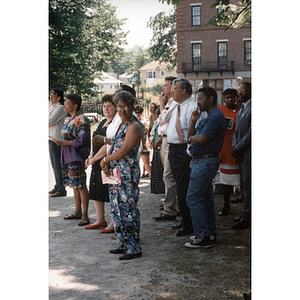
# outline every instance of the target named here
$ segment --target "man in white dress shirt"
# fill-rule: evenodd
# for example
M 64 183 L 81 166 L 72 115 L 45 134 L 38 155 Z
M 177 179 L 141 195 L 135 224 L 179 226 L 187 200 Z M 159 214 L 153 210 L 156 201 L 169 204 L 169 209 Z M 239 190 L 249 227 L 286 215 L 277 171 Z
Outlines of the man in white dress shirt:
M 61 138 L 61 130 L 64 124 L 66 114 L 64 108 L 64 101 L 63 90 L 59 88 L 52 89 L 50 96 L 50 100 L 52 104 L 49 111 L 49 137 L 60 140 Z M 61 163 L 61 146 L 57 146 L 56 143 L 49 139 L 49 145 L 50 159 L 54 174 L 55 180 L 55 185 L 53 189 L 49 193 L 51 197 L 61 197 L 66 196 L 66 192 L 65 188 L 63 184 L 62 176 Z
M 173 99 L 171 95 L 172 82 L 177 78 L 170 76 L 165 78 L 165 83 L 163 87 L 163 93 L 159 96 L 161 114 L 158 119 L 159 123 L 158 133 L 161 139 L 160 152 L 161 159 L 164 169 L 163 178 L 165 185 L 165 190 L 164 209 L 162 213 L 158 216 L 152 218 L 158 221 L 175 220 L 179 210 L 177 198 L 176 183 L 172 173 L 171 168 L 168 157 L 169 149 L 169 145 L 167 141 L 167 136 L 168 122 L 164 122 L 167 117 L 168 119 L 168 115 L 173 113 L 169 109 L 172 103 L 177 104 Z
M 181 78 L 173 81 L 171 94 L 174 100 L 169 109 L 170 112 L 168 118 L 165 119 L 165 122 L 169 122 L 167 132 L 167 140 L 169 144 L 169 160 L 171 168 L 177 187 L 177 195 L 178 203 L 182 218 L 181 228 L 176 233 L 177 236 L 182 236 L 191 234 L 193 230 L 192 222 L 189 209 L 186 203 L 186 198 L 189 182 L 190 166 L 189 166 L 191 158 L 186 152 L 187 148 L 188 131 L 191 123 L 191 113 L 198 107 L 192 96 L 192 86 L 188 80 Z

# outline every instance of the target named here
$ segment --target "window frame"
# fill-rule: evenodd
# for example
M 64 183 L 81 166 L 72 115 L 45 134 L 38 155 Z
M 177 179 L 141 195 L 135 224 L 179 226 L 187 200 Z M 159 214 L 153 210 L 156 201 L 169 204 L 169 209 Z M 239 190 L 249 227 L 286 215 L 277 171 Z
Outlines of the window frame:
M 191 26 L 201 26 L 201 4 L 194 4 L 196 5 L 191 5 Z M 196 13 L 194 16 L 193 11 L 195 8 L 199 8 L 199 14 L 196 15 Z M 198 18 L 199 16 L 199 24 L 194 24 L 194 18 Z
M 227 69 L 228 59 L 228 42 L 226 41 L 217 41 L 217 49 L 218 53 L 217 51 L 218 59 L 218 69 L 221 70 L 225 70 Z M 220 44 L 225 44 L 226 46 L 226 56 L 220 56 Z M 226 57 L 226 63 L 221 63 L 221 62 L 220 58 L 222 57 Z M 223 67 L 220 66 L 225 66 L 225 68 Z
M 201 69 L 201 57 L 202 47 L 201 42 L 193 42 L 192 45 L 192 67 L 193 71 L 200 71 Z M 200 56 L 194 56 L 194 50 L 198 50 L 193 48 L 195 47 L 193 46 L 199 46 L 200 54 Z M 195 63 L 195 58 L 199 58 L 199 62 Z M 200 66 L 198 67 L 200 68 L 195 68 L 196 65 Z
M 252 44 L 251 39 L 244 39 L 244 65 L 251 65 L 252 63 Z M 246 45 L 246 43 L 249 43 L 250 41 L 250 48 L 249 47 L 247 48 Z M 250 55 L 250 59 L 248 58 L 247 60 L 247 55 Z M 246 49 L 251 49 L 249 50 L 251 51 L 246 51 L 248 50 Z

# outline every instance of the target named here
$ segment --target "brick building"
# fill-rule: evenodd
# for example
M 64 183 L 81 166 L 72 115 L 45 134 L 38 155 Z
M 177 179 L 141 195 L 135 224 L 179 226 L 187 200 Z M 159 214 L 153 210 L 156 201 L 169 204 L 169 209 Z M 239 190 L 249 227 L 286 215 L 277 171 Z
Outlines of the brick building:
M 237 77 L 242 77 L 244 80 L 251 81 L 251 26 L 250 24 L 238 29 L 229 28 L 226 32 L 224 27 L 211 26 L 205 29 L 204 25 L 217 13 L 217 9 L 211 9 L 211 6 L 216 0 L 183 0 L 177 8 L 177 71 L 178 77 L 182 77 L 188 79 L 192 84 L 194 94 L 199 87 L 211 86 L 216 89 L 218 96 L 218 105 L 222 105 L 222 92 L 229 87 L 238 86 Z M 237 1 L 231 1 L 232 3 Z

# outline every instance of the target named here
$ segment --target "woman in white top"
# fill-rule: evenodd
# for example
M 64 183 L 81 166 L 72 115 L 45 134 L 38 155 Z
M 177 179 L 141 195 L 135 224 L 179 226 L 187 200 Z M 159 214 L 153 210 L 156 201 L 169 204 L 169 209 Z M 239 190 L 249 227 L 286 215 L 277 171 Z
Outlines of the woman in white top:
M 52 89 L 50 96 L 50 100 L 52 104 L 49 111 L 49 145 L 50 159 L 54 174 L 55 180 L 55 185 L 53 189 L 49 191 L 50 197 L 61 197 L 66 196 L 66 191 L 63 183 L 60 157 L 61 155 L 61 146 L 57 146 L 55 142 L 50 139 L 52 138 L 57 139 L 61 139 L 61 130 L 64 124 L 66 114 L 64 108 L 64 101 L 63 90 L 59 88 Z

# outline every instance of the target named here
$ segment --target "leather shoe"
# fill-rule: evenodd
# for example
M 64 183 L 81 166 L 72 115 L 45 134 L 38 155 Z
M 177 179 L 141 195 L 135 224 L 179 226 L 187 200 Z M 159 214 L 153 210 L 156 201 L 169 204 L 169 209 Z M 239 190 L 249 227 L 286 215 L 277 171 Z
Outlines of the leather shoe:
M 53 190 L 49 191 L 49 194 L 53 194 L 57 191 L 55 189 L 51 189 Z
M 193 231 L 188 230 L 184 228 L 182 228 L 176 232 L 176 236 L 184 236 L 189 235 L 193 233 Z
M 176 216 L 172 216 L 162 213 L 158 216 L 153 217 L 153 219 L 155 219 L 157 221 L 161 221 L 172 220 L 176 220 Z
M 67 195 L 65 194 L 61 194 L 61 193 L 57 191 L 53 194 L 50 194 L 50 197 L 64 197 Z
M 114 232 L 114 229 L 108 229 L 104 228 L 104 229 L 99 232 L 102 233 L 110 233 Z
M 174 224 L 172 225 L 172 229 L 181 229 L 182 225 L 181 223 L 179 224 Z
M 234 224 L 231 229 L 233 230 L 246 229 L 250 227 L 250 226 L 249 222 L 242 221 L 244 220 L 242 218 L 241 220 Z
M 127 251 L 125 249 L 121 249 L 117 248 L 115 249 L 109 250 L 110 253 L 115 254 L 119 254 L 124 253 Z
M 140 253 L 132 254 L 126 254 L 120 257 L 119 256 L 119 260 L 127 260 L 137 258 L 142 256 L 142 255 L 141 251 Z
M 228 216 L 230 213 L 230 208 L 224 208 L 217 214 L 220 216 Z
M 106 227 L 107 226 L 107 222 L 105 221 L 101 223 L 88 226 L 85 227 L 85 229 L 96 229 L 102 227 Z

